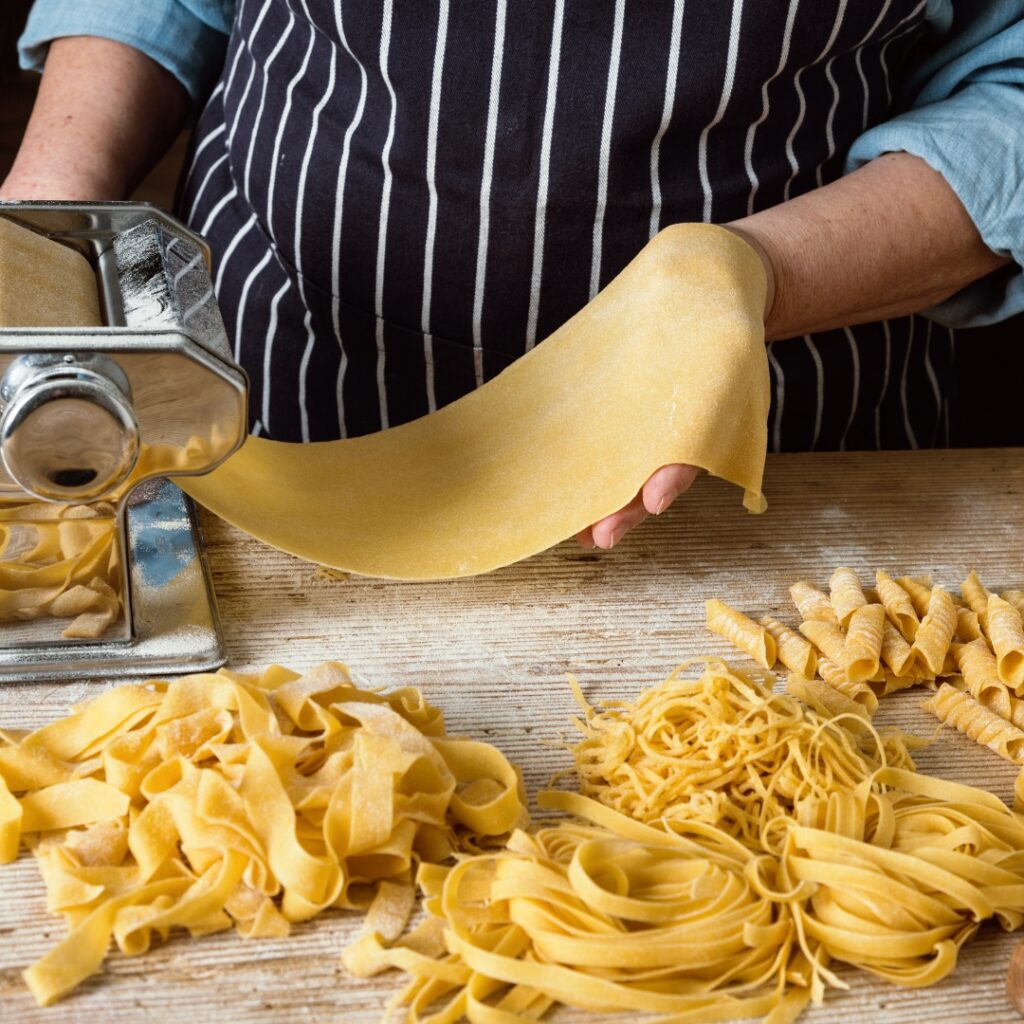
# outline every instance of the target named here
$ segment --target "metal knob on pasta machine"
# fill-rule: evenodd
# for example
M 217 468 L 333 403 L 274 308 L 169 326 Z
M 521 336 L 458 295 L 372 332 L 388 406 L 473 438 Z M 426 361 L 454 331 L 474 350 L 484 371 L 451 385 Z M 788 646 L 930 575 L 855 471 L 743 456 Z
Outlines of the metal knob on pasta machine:
M 202 239 L 148 203 L 0 203 L 0 216 L 83 253 L 95 272 L 103 326 L 0 328 L 0 509 L 9 548 L 21 508 L 33 525 L 43 521 L 52 505 L 54 522 L 87 506 L 112 510 L 121 551 L 123 616 L 97 639 L 67 639 L 60 632 L 67 622 L 48 619 L 0 623 L 0 679 L 73 678 L 89 675 L 119 676 L 206 669 L 224 662 L 212 590 L 193 506 L 166 477 L 209 472 L 237 449 L 247 433 L 247 379 L 231 353 L 211 281 L 209 251 Z

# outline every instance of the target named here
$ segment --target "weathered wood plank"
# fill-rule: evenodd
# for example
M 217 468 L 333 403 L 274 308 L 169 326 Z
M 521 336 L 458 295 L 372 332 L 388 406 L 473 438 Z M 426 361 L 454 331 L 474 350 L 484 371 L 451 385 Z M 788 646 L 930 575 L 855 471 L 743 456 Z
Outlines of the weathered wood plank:
M 244 670 L 276 661 L 301 669 L 333 656 L 377 686 L 420 685 L 446 712 L 450 730 L 488 739 L 521 765 L 532 793 L 570 760 L 557 744 L 574 709 L 563 673 L 574 671 L 590 696 L 627 697 L 660 680 L 683 659 L 706 653 L 730 654 L 724 642 L 703 630 L 703 599 L 716 595 L 751 613 L 773 612 L 792 621 L 786 587 L 799 577 L 825 584 L 834 565 L 851 564 L 867 578 L 874 569 L 930 574 L 954 587 L 972 566 L 995 589 L 1024 585 L 1024 458 L 1019 451 L 782 456 L 770 459 L 767 482 L 769 513 L 755 518 L 742 510 L 736 490 L 716 480 L 701 480 L 677 509 L 644 526 L 612 553 L 583 552 L 572 543 L 486 577 L 439 584 L 404 584 L 356 578 L 339 581 L 318 578 L 311 566 L 261 546 L 212 518 L 205 518 L 209 552 L 232 664 Z M 43 888 L 31 858 L 0 870 L 0 1021 L 98 1024 L 179 1019 L 192 1023 L 310 1021 L 358 1024 L 377 1020 L 400 979 L 386 976 L 359 983 L 344 976 L 337 955 L 360 923 L 354 916 L 334 912 L 295 929 L 289 940 L 246 942 L 229 933 L 192 941 L 178 937 L 141 958 L 110 957 L 106 971 L 58 1006 L 39 1012 L 26 992 L 18 973 L 62 935 L 64 925 L 44 912 Z M 830 994 L 827 1005 L 806 1014 L 808 1024 L 839 1020 L 1008 1022 L 1016 1017 L 1004 994 L 1003 979 L 1014 938 L 986 925 L 951 979 L 929 990 L 900 990 L 848 971 L 852 992 Z M 922 770 L 984 786 L 1008 800 L 1016 772 L 989 752 L 948 731 L 917 756 Z M 105 685 L 100 681 L 68 685 L 19 685 L 0 688 L 0 725 L 36 727 Z M 918 709 L 921 694 L 909 691 L 887 699 L 879 720 L 931 736 L 936 723 Z M 624 1020 L 564 1012 L 556 1020 Z

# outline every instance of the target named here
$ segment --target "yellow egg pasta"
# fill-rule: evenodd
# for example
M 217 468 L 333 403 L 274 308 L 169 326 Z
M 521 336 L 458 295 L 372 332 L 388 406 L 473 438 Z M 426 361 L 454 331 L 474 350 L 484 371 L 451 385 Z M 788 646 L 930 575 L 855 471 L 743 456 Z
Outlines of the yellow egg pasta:
M 876 572 L 876 582 L 879 598 L 889 619 L 907 641 L 913 643 L 919 624 L 919 619 L 909 595 L 890 575 L 880 570 Z
M 821 679 L 804 677 L 792 671 L 787 678 L 787 692 L 824 717 L 855 716 L 845 718 L 842 725 L 855 731 L 861 731 L 854 719 L 861 718 L 866 724 L 871 721 L 871 713 L 865 705 L 848 697 Z
M 496 749 L 485 744 L 445 737 L 442 715 L 412 687 L 385 694 L 358 689 L 343 665 L 328 662 L 302 676 L 274 665 L 258 676 L 224 671 L 113 689 L 66 717 L 0 748 L 0 863 L 15 859 L 20 841 L 35 849 L 51 909 L 66 916 L 70 933 L 23 975 L 38 1003 L 48 1006 L 101 967 L 111 939 L 129 956 L 147 951 L 152 939 L 180 926 L 196 936 L 234 926 L 245 937 L 287 934 L 290 923 L 307 920 L 328 907 L 366 909 L 366 888 L 378 890 L 370 911 L 374 930 L 393 936 L 402 930 L 411 908 L 412 864 L 496 843 L 526 821 L 521 777 Z
M 931 591 L 927 612 L 922 620 L 913 645 L 914 654 L 922 668 L 934 677 L 942 674 L 957 622 L 957 614 L 950 595 L 942 587 L 934 586 Z
M 983 622 L 987 611 L 989 592 L 982 583 L 976 572 L 972 570 L 961 585 L 961 595 L 968 607 L 978 615 Z
M 867 599 L 863 592 L 859 578 L 853 569 L 841 566 L 836 569 L 832 575 L 830 582 L 830 595 L 831 603 L 840 626 L 847 629 L 851 616 L 855 610 L 867 604 Z
M 883 633 L 880 654 L 881 661 L 890 669 L 895 676 L 905 676 L 913 670 L 915 661 L 915 655 L 912 647 L 893 623 L 888 620 L 883 623 Z
M 1021 615 L 1013 605 L 994 594 L 989 594 L 987 606 L 987 632 L 996 656 L 999 676 L 1008 685 L 1014 688 L 1018 696 L 1024 693 L 1024 628 L 1022 624 Z
M 962 643 L 967 643 L 977 639 L 984 639 L 978 614 L 968 608 L 957 608 L 957 625 L 955 631 L 955 638 Z
M 1015 700 L 1010 689 L 999 677 L 995 657 L 984 640 L 980 639 L 966 644 L 954 645 L 953 650 L 962 678 L 963 687 L 983 706 L 1019 727 L 1024 726 L 1024 702 Z
M 72 620 L 61 633 L 67 639 L 91 639 L 101 636 L 121 615 L 121 566 L 115 510 L 107 503 L 62 506 L 39 503 L 0 504 L 0 621 L 27 621 L 48 617 Z
M 705 604 L 707 629 L 721 636 L 767 669 L 772 669 L 776 660 L 776 647 L 775 640 L 765 628 L 754 622 L 746 616 L 717 599 L 710 599 Z
M 770 616 L 765 616 L 759 622 L 775 641 L 777 659 L 790 670 L 806 677 L 813 677 L 816 671 L 817 657 L 815 650 L 809 642 L 792 629 Z
M 828 596 L 805 581 L 798 581 L 789 588 L 791 598 L 803 621 L 822 621 L 838 625 L 838 620 Z
M 826 657 L 838 665 L 842 663 L 845 647 L 845 635 L 838 625 L 816 620 L 809 620 L 800 624 L 799 631 Z
M 923 703 L 922 707 L 947 725 L 957 729 L 979 744 L 986 746 L 1004 759 L 1016 764 L 1024 763 L 1024 731 L 983 706 L 968 693 L 961 691 L 947 683 L 942 683 L 935 694 Z
M 1003 591 L 1000 596 L 1006 601 L 1012 605 L 1024 616 L 1024 590 L 1014 589 Z
M 871 716 L 878 708 L 878 698 L 872 686 L 863 681 L 851 681 L 841 666 L 827 657 L 820 657 L 818 661 L 818 672 L 824 682 L 846 698 L 863 706 Z
M 908 576 L 903 576 L 896 579 L 896 583 L 906 592 L 918 617 L 922 618 L 927 614 L 931 593 L 931 585 L 923 580 Z
M 626 1014 L 631 1020 L 693 1024 L 765 1015 L 766 1024 L 790 1023 L 809 1002 L 821 1003 L 827 987 L 846 987 L 832 965 L 843 961 L 900 986 L 932 985 L 953 971 L 959 950 L 987 917 L 1015 929 L 1024 921 L 1024 822 L 994 797 L 976 788 L 923 777 L 896 761 L 909 757 L 898 736 L 882 744 L 867 720 L 850 713 L 861 738 L 854 744 L 849 731 L 712 659 L 697 680 L 675 675 L 629 704 L 619 701 L 602 709 L 584 705 L 583 738 L 574 751 L 583 792 L 547 791 L 537 798 L 543 810 L 567 815 L 531 835 L 515 832 L 503 851 L 462 859 L 453 867 L 423 865 L 418 877 L 428 913 L 444 931 L 445 949 L 424 955 L 409 941 L 376 945 L 377 963 L 398 967 L 411 979 L 392 1005 L 407 1007 L 407 1024 L 465 1020 L 493 1024 L 538 1020 L 555 1005 Z M 875 741 L 877 761 L 857 750 L 864 739 Z
M 884 607 L 880 604 L 867 604 L 857 608 L 851 613 L 840 664 L 851 682 L 863 682 L 879 674 L 886 616 Z

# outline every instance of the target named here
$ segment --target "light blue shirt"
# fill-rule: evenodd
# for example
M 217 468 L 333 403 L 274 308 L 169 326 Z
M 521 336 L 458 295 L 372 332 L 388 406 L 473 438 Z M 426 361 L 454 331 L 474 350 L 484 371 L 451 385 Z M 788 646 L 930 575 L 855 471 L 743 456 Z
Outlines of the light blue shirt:
M 1024 309 L 1024 0 L 929 0 L 926 16 L 930 54 L 910 76 L 900 115 L 868 130 L 851 148 L 846 163 L 847 172 L 888 151 L 904 151 L 917 155 L 942 174 L 963 203 L 988 247 L 1015 262 L 971 285 L 927 313 L 939 322 L 956 327 L 989 324 Z M 20 44 L 22 67 L 41 69 L 51 39 L 72 35 L 94 35 L 120 41 L 141 50 L 176 75 L 198 103 L 219 72 L 234 11 L 234 0 L 36 0 Z

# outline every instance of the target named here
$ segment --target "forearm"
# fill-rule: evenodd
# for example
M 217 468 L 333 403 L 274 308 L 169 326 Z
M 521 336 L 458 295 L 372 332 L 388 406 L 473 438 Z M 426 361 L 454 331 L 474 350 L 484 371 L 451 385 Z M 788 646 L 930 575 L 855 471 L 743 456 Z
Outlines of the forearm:
M 930 307 L 1009 261 L 988 249 L 958 198 L 942 177 L 919 158 L 907 154 L 891 152 L 828 185 L 728 225 L 761 250 L 774 281 L 766 311 L 766 336 L 769 342 L 811 332 L 903 315 Z
M 126 198 L 153 163 L 158 160 L 183 125 L 189 106 L 188 93 L 173 75 L 134 48 L 110 40 L 83 36 L 57 39 L 51 44 L 35 106 L 11 172 L 0 188 L 0 199 L 58 199 L 89 200 Z

